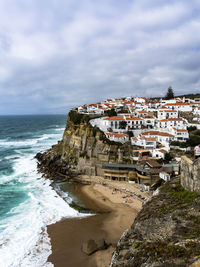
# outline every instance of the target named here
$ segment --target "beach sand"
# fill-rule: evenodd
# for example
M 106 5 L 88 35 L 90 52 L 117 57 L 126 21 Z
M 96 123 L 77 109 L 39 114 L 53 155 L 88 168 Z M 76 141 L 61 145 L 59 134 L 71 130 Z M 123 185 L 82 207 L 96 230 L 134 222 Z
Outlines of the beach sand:
M 102 212 L 92 216 L 81 218 L 66 219 L 49 226 L 48 227 L 48 232 L 51 239 L 52 249 L 52 253 L 48 260 L 53 263 L 55 267 L 108 267 L 110 263 L 115 246 L 124 231 L 130 227 L 136 215 L 142 206 L 142 200 L 133 197 L 131 201 L 128 194 L 123 193 L 108 186 L 104 186 L 101 184 L 95 183 L 91 185 L 78 186 L 78 191 L 79 197 L 85 206 L 93 210 L 96 210 Z M 113 244 L 108 249 L 99 251 L 89 256 L 83 253 L 81 249 L 82 244 L 90 239 L 98 240 L 103 238 L 107 241 L 105 242 Z M 131 203 L 124 203 L 129 199 Z M 119 185 L 117 183 L 113 185 Z

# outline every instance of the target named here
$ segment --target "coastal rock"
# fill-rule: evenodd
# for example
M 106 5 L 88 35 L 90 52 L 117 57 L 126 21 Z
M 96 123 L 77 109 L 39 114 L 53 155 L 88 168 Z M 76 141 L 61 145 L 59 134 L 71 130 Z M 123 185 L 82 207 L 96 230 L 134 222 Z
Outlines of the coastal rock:
M 138 267 L 144 266 L 155 267 L 177 267 L 198 266 L 199 262 L 197 260 L 200 255 L 200 231 L 199 227 L 200 219 L 200 196 L 196 193 L 185 190 L 179 183 L 175 183 L 172 181 L 160 187 L 160 193 L 152 198 L 152 200 L 146 203 L 135 219 L 130 229 L 125 232 L 118 243 L 113 256 L 111 264 L 111 267 L 131 266 Z
M 82 250 L 85 254 L 90 255 L 99 250 L 103 250 L 107 248 L 108 246 L 105 241 L 104 239 L 96 240 L 91 239 L 87 241 L 88 242 L 83 243 L 82 248 Z
M 53 179 L 58 180 L 54 177 L 65 177 L 72 178 L 80 174 L 95 176 L 101 176 L 105 174 L 102 168 L 103 165 L 109 162 L 118 162 L 120 163 L 127 162 L 127 158 L 131 160 L 132 152 L 131 144 L 123 144 L 111 141 L 106 138 L 103 132 L 102 132 L 97 128 L 93 127 L 89 124 L 88 120 L 84 119 L 84 115 L 76 114 L 73 109 L 68 115 L 68 119 L 62 140 L 60 141 L 49 150 L 43 153 L 38 153 L 36 157 L 38 161 L 38 166 L 39 170 L 45 173 L 49 177 L 53 177 Z M 80 116 L 81 120 L 78 124 L 75 116 Z

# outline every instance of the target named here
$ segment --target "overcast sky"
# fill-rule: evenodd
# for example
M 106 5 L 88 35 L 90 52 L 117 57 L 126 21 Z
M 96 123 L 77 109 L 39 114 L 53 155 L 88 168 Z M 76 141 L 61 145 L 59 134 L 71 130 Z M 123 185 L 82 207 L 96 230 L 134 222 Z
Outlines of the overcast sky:
M 171 84 L 176 94 L 200 92 L 200 0 L 184 0 L 178 1 L 155 0 L 151 1 L 147 0 L 58 0 L 0 0 L 0 114 L 64 113 L 71 107 L 87 103 L 97 102 L 110 97 L 128 96 L 163 96 Z

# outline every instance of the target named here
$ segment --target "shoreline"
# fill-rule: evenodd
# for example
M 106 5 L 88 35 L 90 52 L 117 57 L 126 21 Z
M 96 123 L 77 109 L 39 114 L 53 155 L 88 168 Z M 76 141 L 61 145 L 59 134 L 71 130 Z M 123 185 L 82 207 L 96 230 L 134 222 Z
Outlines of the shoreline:
M 52 254 L 49 256 L 48 261 L 53 263 L 55 267 L 74 267 L 78 266 L 87 267 L 108 267 L 111 261 L 113 251 L 123 232 L 132 224 L 134 219 L 142 206 L 142 200 L 137 198 L 130 197 L 130 192 L 123 193 L 124 183 L 120 182 L 106 181 L 106 185 L 102 185 L 105 183 L 105 179 L 98 177 L 95 178 L 86 176 L 79 177 L 79 179 L 84 182 L 90 180 L 91 185 L 78 185 L 78 193 L 81 200 L 87 208 L 101 212 L 95 215 L 79 218 L 68 218 L 47 227 L 49 236 L 51 240 L 52 250 Z M 104 238 L 107 244 L 112 244 L 105 250 L 101 250 L 89 256 L 83 253 L 81 249 L 82 244 L 90 239 L 99 240 Z M 137 186 L 126 183 L 126 186 L 131 187 L 134 193 L 138 194 L 138 192 L 146 198 L 149 194 L 145 193 L 141 193 Z M 122 193 L 120 190 L 121 187 Z

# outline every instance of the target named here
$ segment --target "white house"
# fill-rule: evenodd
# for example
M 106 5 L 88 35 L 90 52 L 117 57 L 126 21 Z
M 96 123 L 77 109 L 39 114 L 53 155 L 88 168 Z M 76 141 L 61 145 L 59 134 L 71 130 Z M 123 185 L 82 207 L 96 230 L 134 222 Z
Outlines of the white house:
M 183 119 L 181 118 L 168 118 L 170 119 L 166 119 L 158 120 L 157 123 L 157 127 L 160 128 L 168 128 L 168 129 L 172 127 L 183 129 L 185 128 L 185 123 Z
M 151 150 L 156 148 L 156 138 L 141 136 L 137 136 L 139 137 L 132 137 L 131 140 L 131 144 L 134 145 L 144 147 L 142 148 L 147 149 Z
M 120 126 L 120 122 L 125 121 L 124 117 L 122 116 L 112 116 L 114 117 L 109 117 L 103 118 L 104 125 L 105 125 L 107 129 L 111 128 L 113 130 L 111 131 L 115 131 L 119 130 Z
M 129 139 L 128 135 L 127 134 L 111 133 L 105 133 L 106 137 L 110 140 L 112 141 L 124 143 L 128 141 Z
M 171 134 L 167 132 L 155 131 L 151 130 L 153 131 L 147 131 L 140 134 L 143 136 L 148 137 L 152 137 L 156 138 L 157 142 L 161 143 L 167 150 L 169 147 L 169 143 L 172 141 L 174 141 L 174 135 Z
M 186 103 L 181 102 L 177 103 L 171 103 L 165 104 L 166 107 L 170 109 L 179 111 L 184 112 L 188 112 L 192 111 L 192 108 L 189 103 Z
M 163 109 L 159 109 L 157 114 L 158 120 L 166 119 L 171 118 L 178 118 L 178 111 L 176 110 Z
M 165 154 L 169 152 L 166 150 L 166 146 L 165 149 L 161 148 L 162 149 L 156 149 L 152 151 L 152 157 L 159 158 L 165 159 L 163 158 L 165 158 Z
M 189 138 L 189 134 L 187 130 L 186 129 L 182 129 L 172 128 L 172 133 L 174 136 L 176 141 L 184 142 Z
M 143 120 L 141 118 L 135 117 L 126 117 L 127 126 L 127 130 L 140 129 L 142 128 Z
M 155 120 L 157 120 L 153 117 L 148 115 L 144 117 L 143 120 L 143 125 L 147 128 L 153 128 L 155 125 Z
M 170 181 L 170 174 L 163 171 L 164 172 L 160 172 L 159 175 L 160 178 L 167 182 L 168 181 Z
M 145 103 L 146 102 L 146 98 L 140 97 L 135 97 L 134 100 L 136 102 Z

